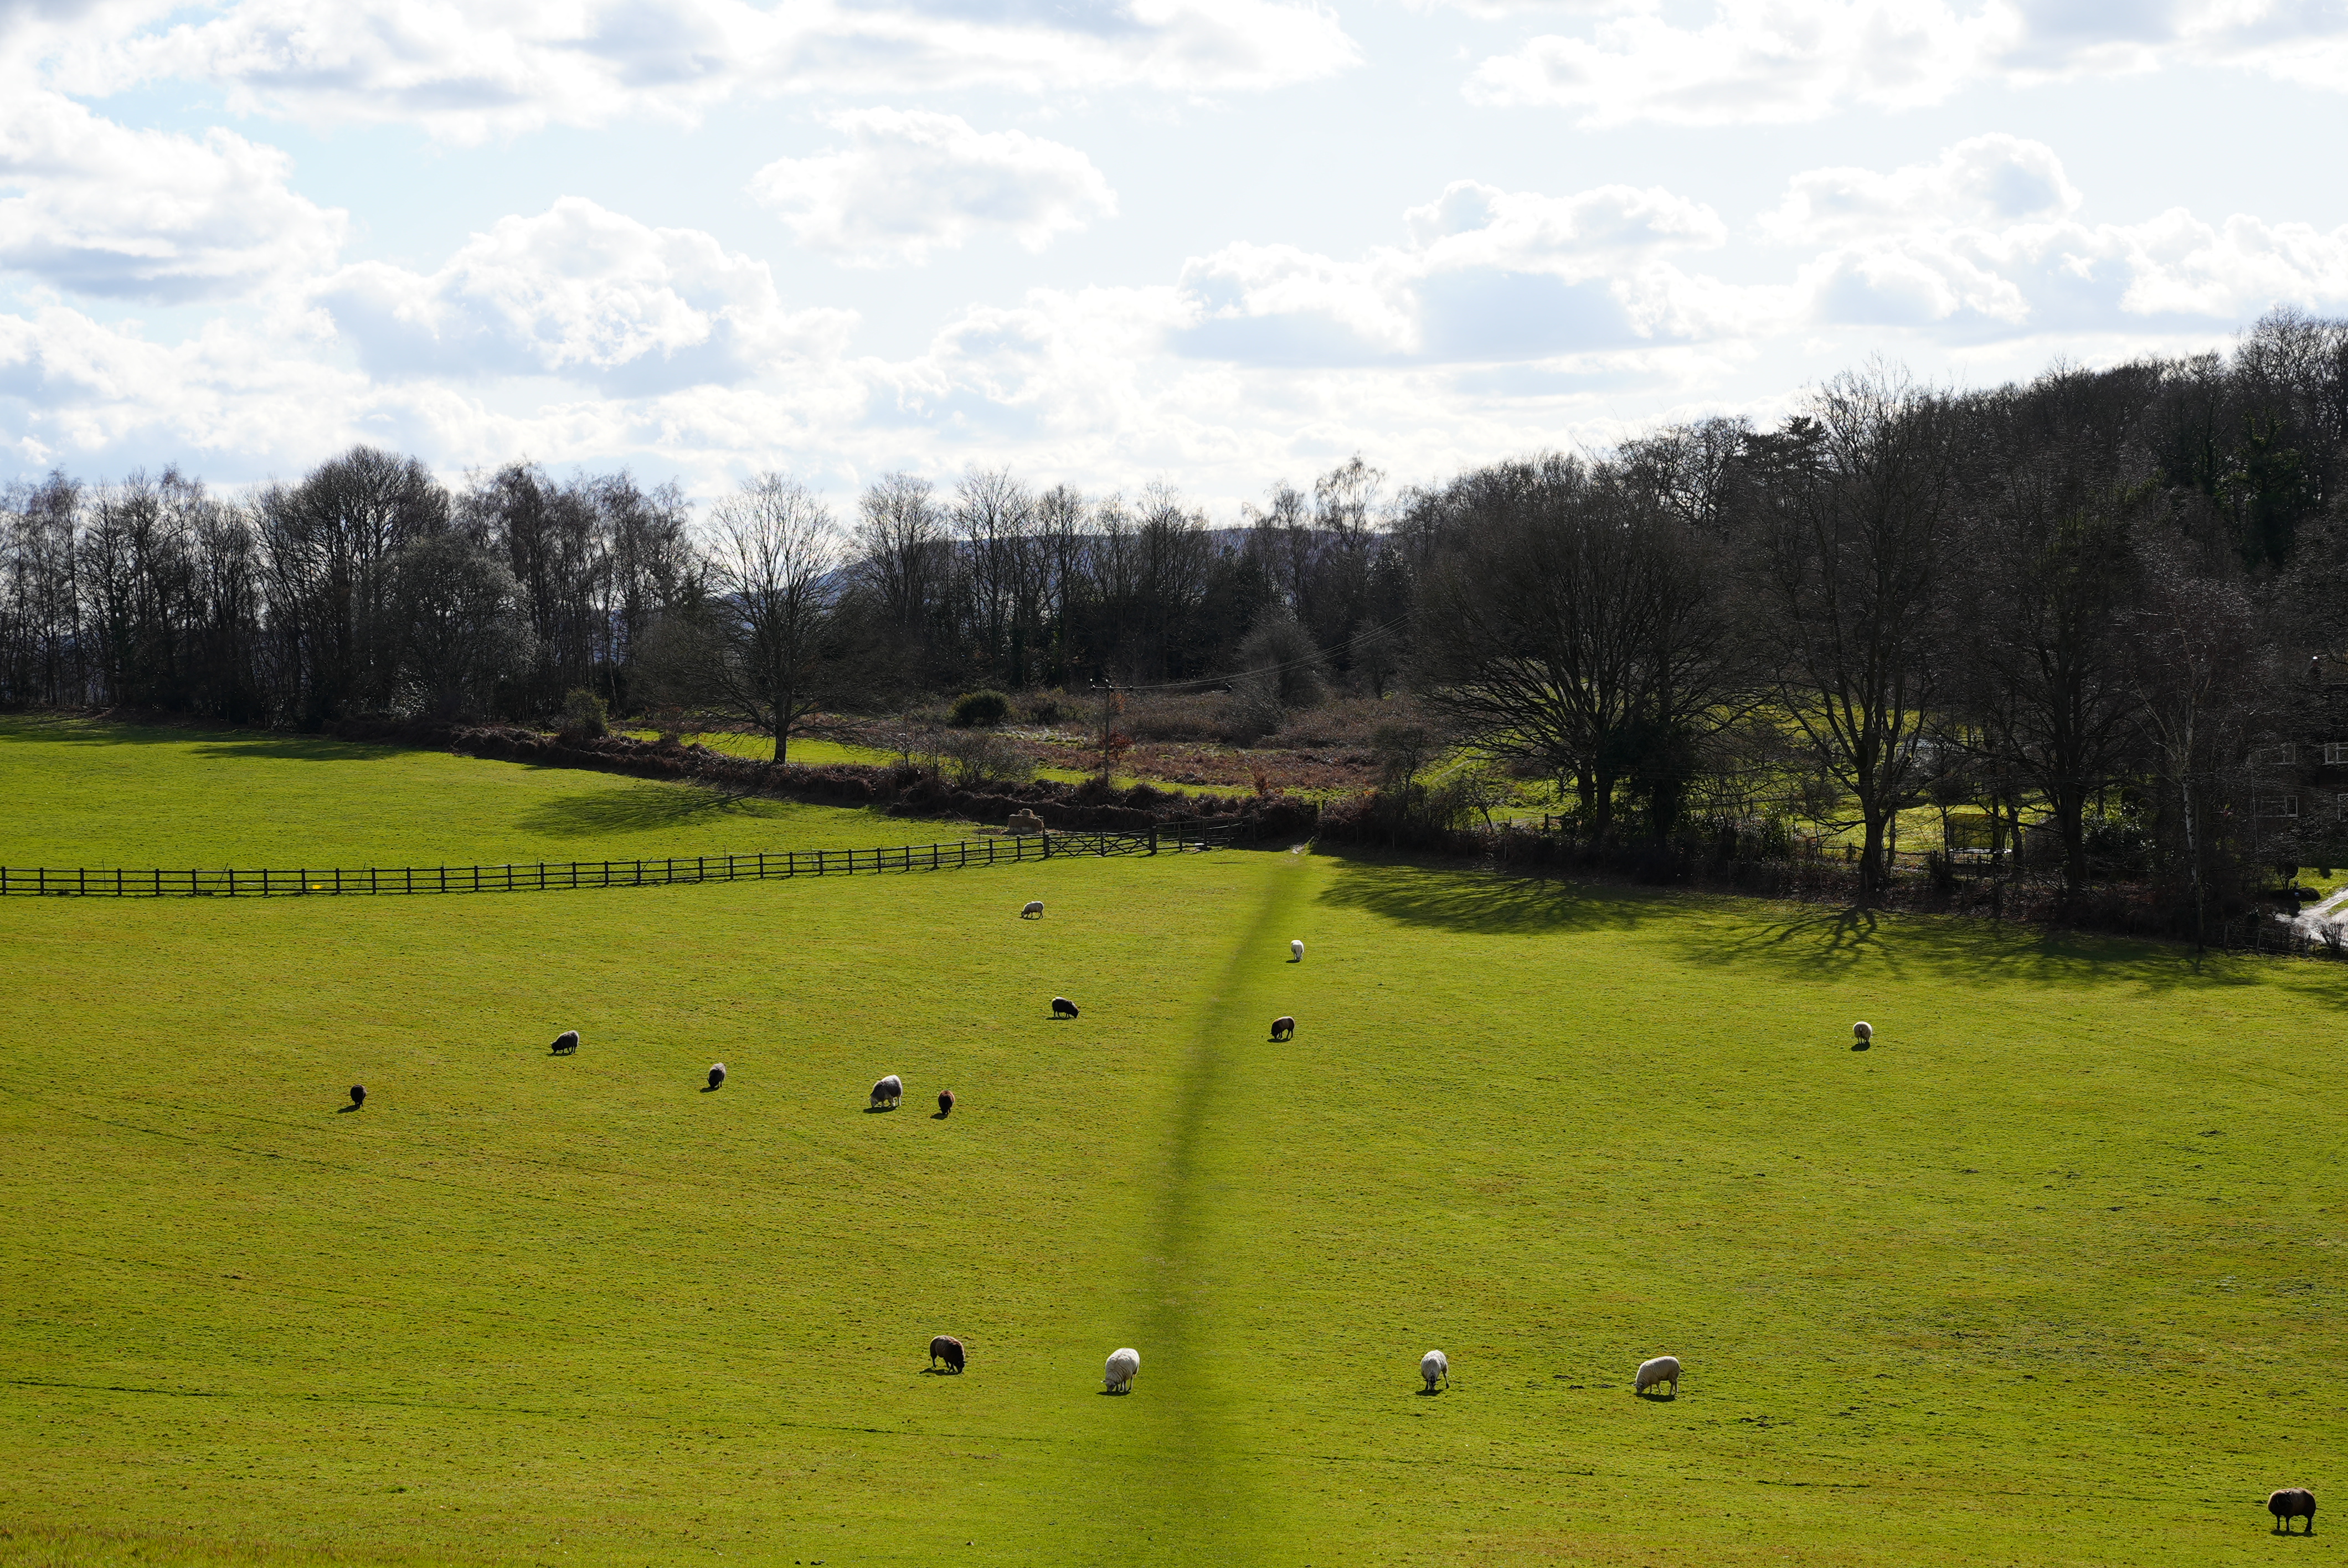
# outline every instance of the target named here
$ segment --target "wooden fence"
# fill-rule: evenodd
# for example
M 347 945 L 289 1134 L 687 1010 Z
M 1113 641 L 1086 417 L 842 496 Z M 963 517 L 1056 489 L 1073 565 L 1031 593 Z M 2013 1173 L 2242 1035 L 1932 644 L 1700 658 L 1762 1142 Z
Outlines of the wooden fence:
M 864 850 L 823 850 L 522 865 L 343 869 L 167 870 L 0 868 L 0 896 L 141 897 L 283 897 L 444 894 L 649 886 L 951 869 L 1080 856 L 1097 856 L 1204 851 L 1229 843 L 1231 826 L 1169 826 L 1137 832 L 1063 832 Z

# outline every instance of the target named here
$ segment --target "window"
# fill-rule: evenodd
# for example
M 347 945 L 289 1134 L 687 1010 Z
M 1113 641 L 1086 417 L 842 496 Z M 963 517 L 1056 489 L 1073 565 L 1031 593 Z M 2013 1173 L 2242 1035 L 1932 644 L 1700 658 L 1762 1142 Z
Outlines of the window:
M 2295 794 L 2258 797 L 2255 805 L 2256 814 L 2262 818 L 2295 818 L 2300 815 L 2301 797 Z
M 2322 749 L 2322 763 L 2328 766 L 2348 765 L 2348 742 L 2325 743 Z
M 2296 746 L 2288 743 L 2255 748 L 2250 758 L 2253 766 L 2270 766 L 2289 767 L 2296 764 Z M 2343 760 L 2348 760 L 2348 748 L 2343 748 Z

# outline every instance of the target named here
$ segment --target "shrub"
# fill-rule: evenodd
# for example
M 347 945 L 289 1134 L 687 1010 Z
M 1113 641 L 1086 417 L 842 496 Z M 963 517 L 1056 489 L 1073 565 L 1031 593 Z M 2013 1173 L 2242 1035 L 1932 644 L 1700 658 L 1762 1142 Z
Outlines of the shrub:
M 567 693 L 562 709 L 561 732 L 564 736 L 573 738 L 602 738 L 610 731 L 608 705 L 602 697 L 585 688 L 575 688 Z
M 1062 694 L 1053 692 L 1039 692 L 1028 701 L 1028 712 L 1031 722 L 1040 726 L 1051 726 L 1060 722 L 1064 712 Z
M 1033 779 L 1035 764 L 1014 741 L 983 730 L 948 737 L 942 744 L 942 754 L 957 784 L 967 789 L 991 784 L 1022 784 Z
M 991 727 L 1002 723 L 1010 712 L 1009 699 L 1003 693 L 990 689 L 963 694 L 955 700 L 952 712 L 951 723 L 957 728 Z

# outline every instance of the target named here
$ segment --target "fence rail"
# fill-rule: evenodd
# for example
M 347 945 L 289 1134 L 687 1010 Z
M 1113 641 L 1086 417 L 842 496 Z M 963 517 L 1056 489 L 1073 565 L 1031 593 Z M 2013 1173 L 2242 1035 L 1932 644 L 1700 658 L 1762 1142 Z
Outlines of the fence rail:
M 519 865 L 345 869 L 70 869 L 0 867 L 0 896 L 140 897 L 302 897 L 449 894 L 650 886 L 949 869 L 1035 861 L 1070 856 L 1103 856 L 1205 851 L 1229 843 L 1231 825 L 1170 826 L 1138 832 L 1059 832 L 876 849 L 784 851 L 754 854 Z

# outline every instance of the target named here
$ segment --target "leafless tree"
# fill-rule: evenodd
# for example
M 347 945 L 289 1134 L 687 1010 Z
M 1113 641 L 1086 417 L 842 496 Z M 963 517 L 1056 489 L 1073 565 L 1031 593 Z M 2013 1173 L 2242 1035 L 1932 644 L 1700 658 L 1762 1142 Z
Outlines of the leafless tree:
M 1916 798 L 1931 774 L 1919 744 L 1926 717 L 1940 697 L 1943 671 L 1941 589 L 1955 516 L 1956 426 L 1948 402 L 1881 365 L 1828 382 L 1783 432 L 1749 438 L 1744 457 L 1754 576 L 1770 611 L 1760 620 L 1784 711 L 1804 734 L 1822 768 L 1856 801 L 1862 824 L 1861 888 L 1870 897 L 1887 884 L 1886 837 L 1897 812 Z
M 818 709 L 843 551 L 827 508 L 800 484 L 771 472 L 746 481 L 713 508 L 709 598 L 685 619 L 690 643 L 684 655 L 702 700 L 775 737 L 774 762 L 786 762 L 789 739 Z
M 1944 710 L 1984 764 L 2003 764 L 2044 798 L 2062 844 L 2067 889 L 2078 893 L 2088 876 L 2084 816 L 2089 801 L 2126 772 L 2138 751 L 2140 713 L 2127 613 L 2139 595 L 2134 531 L 2145 471 L 2134 427 L 2145 400 L 2127 377 L 2059 369 L 2029 388 L 1982 398 L 1971 412 L 1980 459 L 1962 571 L 1952 576 L 1958 666 Z

